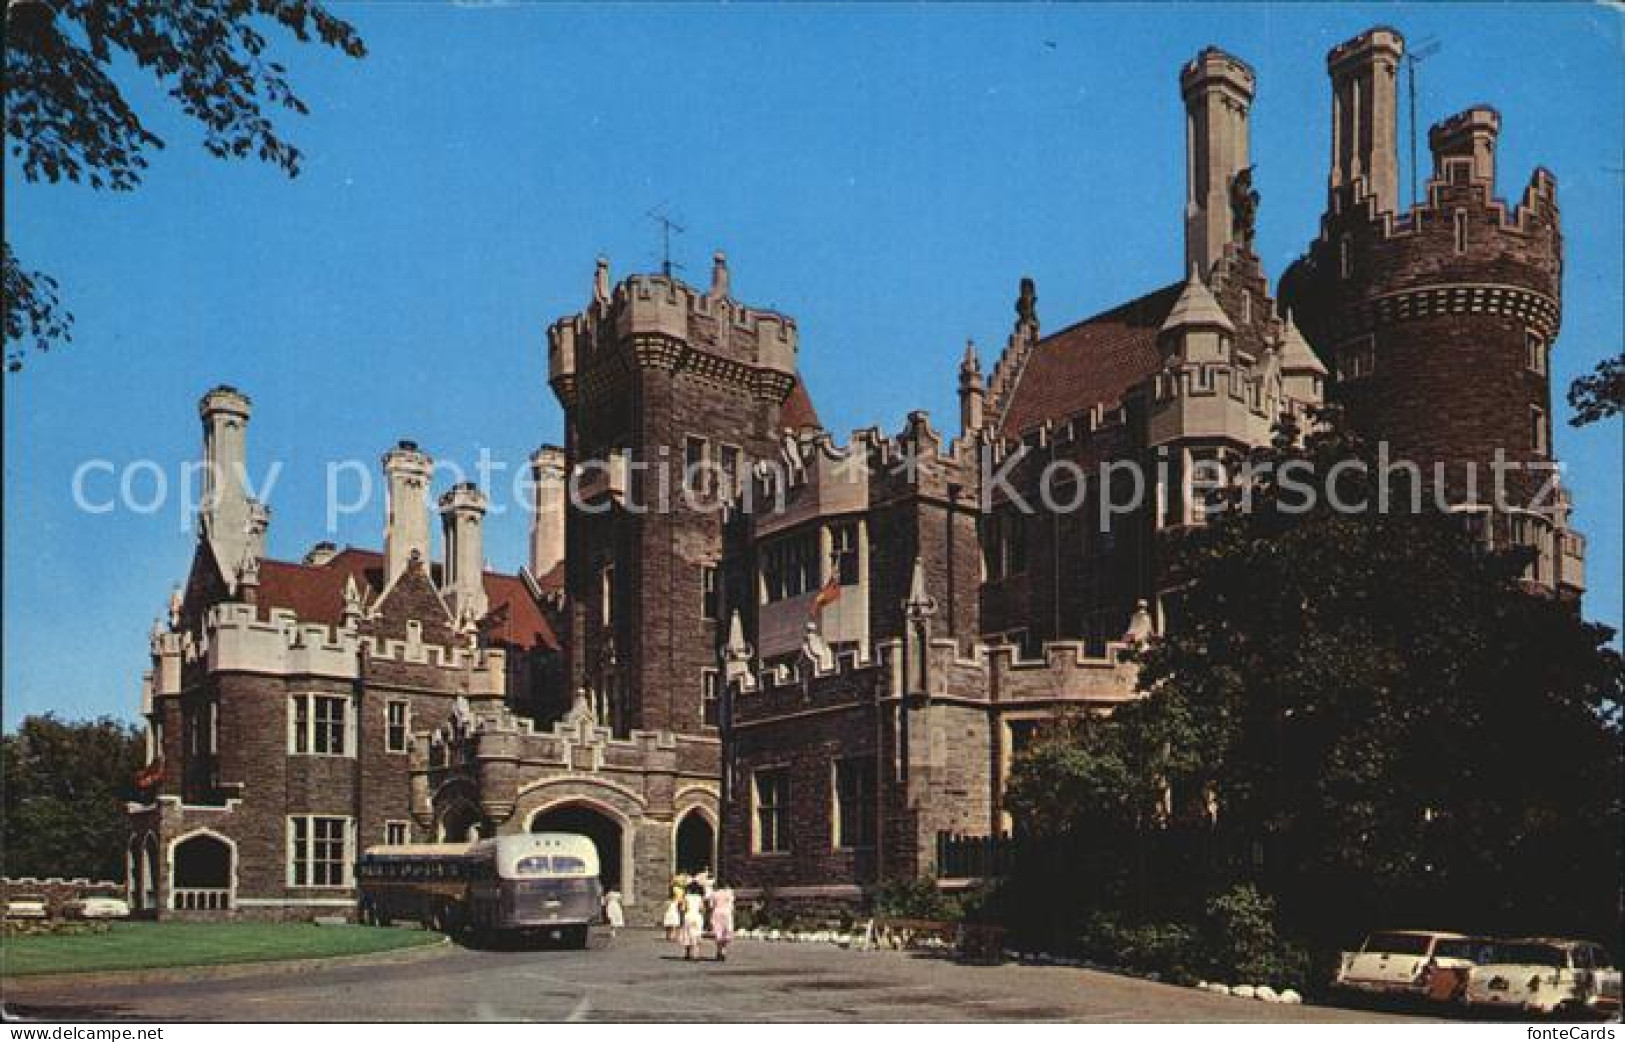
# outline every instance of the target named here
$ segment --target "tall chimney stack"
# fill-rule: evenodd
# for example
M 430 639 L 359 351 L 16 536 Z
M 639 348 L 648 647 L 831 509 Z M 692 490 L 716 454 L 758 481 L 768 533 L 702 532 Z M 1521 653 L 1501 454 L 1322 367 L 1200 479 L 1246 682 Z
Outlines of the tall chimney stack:
M 249 497 L 246 484 L 246 431 L 251 413 L 251 400 L 235 388 L 223 384 L 204 394 L 198 405 L 203 428 L 205 469 L 199 515 L 200 531 L 210 543 L 227 582 L 233 584 L 245 556 L 261 557 L 268 512 Z
M 1398 205 L 1397 121 L 1398 71 L 1404 52 L 1404 38 L 1397 30 L 1378 26 L 1332 49 L 1326 58 L 1333 89 L 1331 194 L 1335 197 L 1339 189 L 1360 180 L 1364 188 L 1360 195 L 1375 198 L 1377 212 L 1395 212 Z
M 486 614 L 487 599 L 483 583 L 483 520 L 487 507 L 487 499 L 472 482 L 454 485 L 439 501 L 444 540 L 443 550 L 445 555 L 442 586 L 450 601 L 454 615 L 478 620 Z
M 1185 212 L 1186 244 L 1186 272 L 1194 267 L 1204 282 L 1235 233 L 1230 194 L 1236 175 L 1250 165 L 1249 116 L 1257 79 L 1249 65 L 1215 47 L 1207 47 L 1181 69 L 1180 85 L 1187 116 L 1187 198 Z
M 385 586 L 391 584 L 404 572 L 414 553 L 426 568 L 428 563 L 429 531 L 427 494 L 433 467 L 432 459 L 420 451 L 414 442 L 404 440 L 382 457 L 387 489 L 387 514 L 385 534 Z
M 565 540 L 566 457 L 562 448 L 545 444 L 533 454 L 530 461 L 534 494 L 530 547 L 530 572 L 539 579 L 565 558 Z

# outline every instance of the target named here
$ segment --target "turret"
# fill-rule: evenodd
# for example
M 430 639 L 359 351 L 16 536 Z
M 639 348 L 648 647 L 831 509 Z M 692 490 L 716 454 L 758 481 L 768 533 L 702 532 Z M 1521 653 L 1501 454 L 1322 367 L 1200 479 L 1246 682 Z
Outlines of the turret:
M 1181 69 L 1180 86 L 1186 109 L 1187 165 L 1187 196 L 1185 210 L 1186 268 L 1194 267 L 1206 279 L 1238 228 L 1232 202 L 1236 177 L 1249 168 L 1249 115 L 1256 84 L 1255 74 L 1245 63 L 1215 47 L 1207 47 Z
M 1159 331 L 1159 338 L 1166 363 L 1195 364 L 1223 361 L 1226 357 L 1229 338 L 1235 333 L 1235 327 L 1199 274 L 1193 263 L 1185 286 Z
M 483 518 L 487 508 L 486 498 L 473 483 L 465 482 L 454 486 L 440 498 L 439 505 L 443 528 L 443 546 L 444 558 L 442 586 L 455 617 L 462 621 L 477 621 L 486 614 L 487 599 L 483 583 Z
M 983 429 L 986 391 L 974 342 L 968 340 L 959 372 L 959 390 L 961 413 L 961 431 L 967 436 Z
M 392 584 L 404 571 L 414 556 L 426 565 L 428 560 L 429 530 L 427 495 L 433 467 L 432 459 L 420 451 L 414 442 L 404 440 L 381 458 L 386 478 L 387 512 L 385 535 L 385 586 Z
M 1495 176 L 1495 153 L 1501 124 L 1499 113 L 1491 107 L 1481 105 L 1472 107 L 1432 126 L 1427 136 L 1434 163 L 1434 177 L 1441 181 L 1450 181 L 1445 166 L 1447 159 L 1469 159 L 1472 180 L 1485 182 L 1493 187 Z
M 1398 207 L 1397 123 L 1397 73 L 1404 51 L 1404 39 L 1397 30 L 1378 26 L 1332 49 L 1326 58 L 1333 94 L 1330 193 L 1335 199 L 1341 189 L 1360 182 L 1354 198 L 1371 197 L 1378 212 L 1395 212 Z

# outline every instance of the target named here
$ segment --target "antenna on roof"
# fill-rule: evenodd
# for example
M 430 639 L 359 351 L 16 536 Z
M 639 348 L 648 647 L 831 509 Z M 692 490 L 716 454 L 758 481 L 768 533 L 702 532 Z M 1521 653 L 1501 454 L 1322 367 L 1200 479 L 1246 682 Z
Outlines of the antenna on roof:
M 684 267 L 679 263 L 672 262 L 671 254 L 671 238 L 673 231 L 682 235 L 687 229 L 665 212 L 664 203 L 646 212 L 646 216 L 661 227 L 662 237 L 662 254 L 661 271 L 665 277 L 670 278 L 674 270 Z
M 1417 91 L 1416 87 L 1417 65 L 1440 50 L 1443 44 L 1430 36 L 1418 41 L 1414 49 L 1408 49 L 1404 55 L 1404 62 L 1407 75 L 1410 131 L 1409 149 L 1410 169 L 1410 199 L 1413 206 L 1417 203 L 1417 142 L 1416 103 Z

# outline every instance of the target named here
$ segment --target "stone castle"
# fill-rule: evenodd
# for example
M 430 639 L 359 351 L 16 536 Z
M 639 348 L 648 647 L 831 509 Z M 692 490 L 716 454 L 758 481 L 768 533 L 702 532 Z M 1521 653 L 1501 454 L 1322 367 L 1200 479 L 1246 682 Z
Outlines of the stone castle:
M 406 440 L 382 456 L 389 499 L 383 553 L 319 544 L 296 563 L 266 556 L 267 513 L 231 475 L 247 458 L 248 397 L 222 386 L 201 400 L 205 458 L 224 476 L 206 497 L 191 574 L 154 631 L 142 702 L 151 744 L 143 802 L 130 808 L 129 895 L 149 914 L 300 918 L 353 911 L 352 861 L 362 848 L 549 828 L 589 834 L 634 919 L 654 916 L 673 872 L 711 868 L 741 890 L 818 901 L 858 900 L 881 880 L 945 874 L 943 839 L 1007 831 L 1001 791 L 1012 757 L 1060 712 L 1109 709 L 1138 695 L 1128 650 L 1165 626 L 1168 541 L 1202 522 L 1211 504 L 1194 477 L 1201 466 L 1230 464 L 1330 399 L 1403 459 L 1454 466 L 1505 457 L 1536 467 L 1552 465 L 1549 351 L 1558 333 L 1562 253 L 1554 177 L 1538 169 L 1514 205 L 1496 197 L 1497 112 L 1478 106 L 1433 126 L 1425 202 L 1406 208 L 1398 197 L 1396 86 L 1404 39 L 1377 27 L 1330 52 L 1333 144 L 1326 213 L 1305 254 L 1272 287 L 1255 251 L 1248 126 L 1256 78 L 1244 61 L 1209 47 L 1179 71 L 1186 123 L 1185 269 L 1167 284 L 1078 323 L 1044 330 L 1032 281 L 1021 280 L 1010 336 L 985 377 L 974 345 L 959 362 L 960 423 L 951 438 L 914 412 L 897 435 L 858 430 L 842 445 L 823 429 L 799 371 L 796 322 L 735 300 L 721 254 L 704 289 L 661 275 L 613 280 L 600 260 L 586 307 L 548 329 L 550 383 L 565 412 L 564 444 L 534 454 L 531 561 L 514 576 L 484 570 L 481 490 L 461 483 L 438 497 L 443 554 L 430 560 L 431 458 Z M 1566 494 L 1533 509 L 1499 509 L 1452 484 L 1453 504 L 1489 544 L 1530 546 L 1529 585 L 1574 599 L 1583 589 L 1583 541 L 1569 526 Z M 1055 493 L 1073 512 L 1023 511 L 1059 461 L 1092 475 L 1112 461 L 1139 461 L 1160 478 L 1132 512 L 1102 514 L 1098 484 Z M 651 509 L 660 461 L 676 462 L 686 486 L 667 509 Z

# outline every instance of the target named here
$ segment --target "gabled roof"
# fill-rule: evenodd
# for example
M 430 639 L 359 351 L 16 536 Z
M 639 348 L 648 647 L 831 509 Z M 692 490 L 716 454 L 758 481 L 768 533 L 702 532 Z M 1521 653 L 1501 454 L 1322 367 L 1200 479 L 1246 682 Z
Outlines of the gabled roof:
M 1006 436 L 1020 436 L 1046 420 L 1061 421 L 1095 405 L 1119 402 L 1127 391 L 1155 373 L 1162 363 L 1156 337 L 1185 287 L 1185 283 L 1173 283 L 1041 339 L 1024 365 L 999 432 Z
M 377 552 L 348 547 L 323 564 L 311 565 L 266 559 L 260 563 L 258 602 L 263 612 L 274 608 L 292 611 L 301 620 L 337 627 L 343 622 L 344 586 L 353 576 L 367 603 L 373 601 L 384 589 L 384 557 Z M 558 639 L 551 625 L 520 577 L 486 571 L 484 581 L 489 607 L 482 627 L 491 639 L 524 648 L 559 649 Z M 431 573 L 438 573 L 438 566 L 432 566 Z

